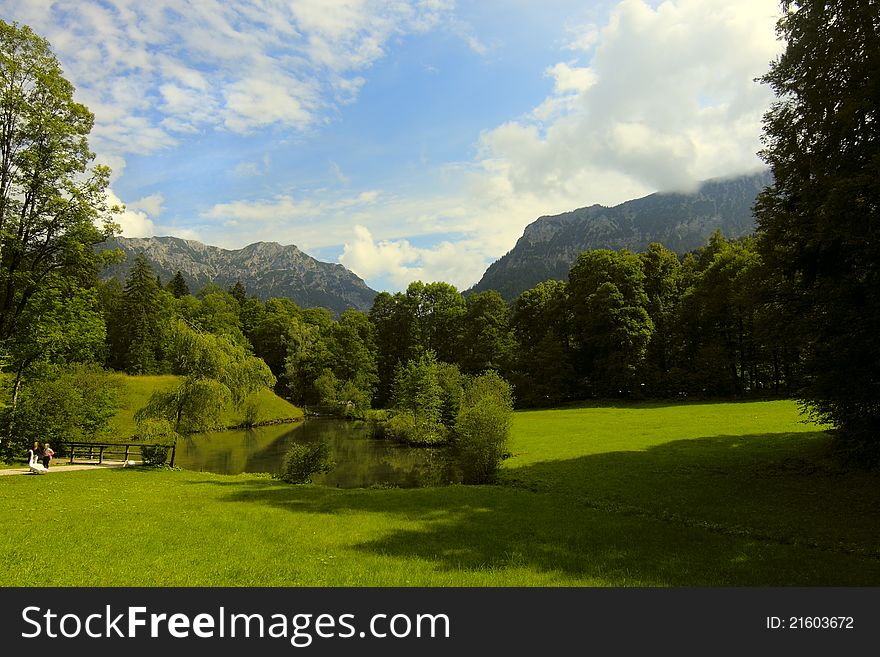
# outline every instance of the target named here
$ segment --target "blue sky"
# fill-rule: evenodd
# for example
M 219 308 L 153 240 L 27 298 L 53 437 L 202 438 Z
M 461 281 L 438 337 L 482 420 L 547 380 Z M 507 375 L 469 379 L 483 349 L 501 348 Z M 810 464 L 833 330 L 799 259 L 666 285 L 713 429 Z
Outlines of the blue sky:
M 319 259 L 346 264 L 376 290 L 399 290 L 412 280 L 446 280 L 464 289 L 476 282 L 490 263 L 512 248 L 525 226 L 539 216 L 567 211 L 597 202 L 609 205 L 660 190 L 686 190 L 702 179 L 746 173 L 760 168 L 760 120 L 772 100 L 769 90 L 753 81 L 781 49 L 773 30 L 778 10 L 776 0 L 571 1 L 567 0 L 256 0 L 252 2 L 106 0 L 0 1 L 4 20 L 27 24 L 49 40 L 78 96 L 97 116 L 90 143 L 99 161 L 113 167 L 112 195 L 127 207 L 120 219 L 124 236 L 174 235 L 235 249 L 259 240 L 293 244 Z

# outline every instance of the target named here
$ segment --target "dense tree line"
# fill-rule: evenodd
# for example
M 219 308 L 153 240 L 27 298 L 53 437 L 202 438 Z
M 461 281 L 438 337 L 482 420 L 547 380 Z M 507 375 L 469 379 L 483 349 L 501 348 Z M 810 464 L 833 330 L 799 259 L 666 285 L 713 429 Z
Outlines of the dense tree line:
M 581 253 L 566 281 L 547 281 L 527 291 L 509 305 L 494 291 L 463 295 L 451 284 L 412 282 L 405 292 L 378 294 L 369 313 L 348 310 L 336 319 L 324 309 L 302 309 L 286 298 L 261 301 L 235 290 L 209 285 L 194 295 L 182 292 L 174 281 L 161 288 L 147 260 L 140 258 L 123 284 L 113 280 L 97 285 L 105 326 L 104 365 L 136 374 L 172 372 L 167 319 L 176 317 L 198 330 L 223 337 L 263 360 L 276 379 L 276 391 L 300 405 L 342 405 L 354 415 L 368 408 L 393 407 L 400 377 L 426 357 L 454 366 L 463 375 L 495 371 L 513 383 L 518 405 L 543 405 L 584 398 L 730 397 L 790 394 L 801 367 L 799 350 L 780 324 L 781 315 L 768 288 L 763 263 L 753 239 L 729 240 L 717 232 L 703 249 L 680 257 L 656 243 L 640 254 L 602 250 Z

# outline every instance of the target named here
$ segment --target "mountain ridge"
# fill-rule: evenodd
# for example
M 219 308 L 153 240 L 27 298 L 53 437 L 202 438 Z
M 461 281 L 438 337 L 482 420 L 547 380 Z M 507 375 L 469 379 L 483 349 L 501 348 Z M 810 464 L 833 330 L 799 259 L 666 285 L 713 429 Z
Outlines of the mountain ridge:
M 660 192 L 609 207 L 595 204 L 560 214 L 540 217 L 528 225 L 514 247 L 506 254 L 489 266 L 480 280 L 468 292 L 495 290 L 510 302 L 524 291 L 543 281 L 554 279 L 565 280 L 580 251 L 603 248 L 613 250 L 625 248 L 635 252 L 643 251 L 651 242 L 660 242 L 667 248 L 681 255 L 706 244 L 710 236 L 719 228 L 726 237 L 737 238 L 753 233 L 756 227 L 752 209 L 757 196 L 772 180 L 770 171 L 763 171 L 755 174 L 703 181 L 694 193 Z
M 102 274 L 103 279 L 117 278 L 123 282 L 137 254 L 142 253 L 147 257 L 157 275 L 167 283 L 179 270 L 193 293 L 209 282 L 228 288 L 240 280 L 248 294 L 263 300 L 274 297 L 291 299 L 302 308 L 325 307 L 337 315 L 347 309 L 368 311 L 377 292 L 368 287 L 363 280 L 340 264 L 319 261 L 306 254 L 294 245 L 282 245 L 276 242 L 255 242 L 239 249 L 227 249 L 173 236 L 163 236 L 143 238 L 128 238 L 119 236 L 112 238 L 99 247 L 103 250 L 120 248 L 126 255 L 126 261 L 109 266 Z

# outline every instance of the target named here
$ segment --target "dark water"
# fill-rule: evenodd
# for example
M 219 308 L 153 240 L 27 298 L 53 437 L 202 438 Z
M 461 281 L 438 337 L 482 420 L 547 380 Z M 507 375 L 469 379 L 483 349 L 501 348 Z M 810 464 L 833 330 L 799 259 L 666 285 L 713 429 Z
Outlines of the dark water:
M 369 426 L 365 423 L 322 418 L 284 425 L 194 435 L 180 440 L 177 446 L 175 465 L 188 470 L 205 471 L 223 474 L 253 473 L 262 472 L 276 474 L 280 472 L 285 453 L 293 442 L 308 443 L 325 441 L 329 444 L 336 465 L 328 474 L 315 475 L 313 483 L 341 487 L 367 487 L 375 485 L 414 487 L 440 483 L 444 461 L 441 450 L 408 447 L 384 440 L 372 439 Z

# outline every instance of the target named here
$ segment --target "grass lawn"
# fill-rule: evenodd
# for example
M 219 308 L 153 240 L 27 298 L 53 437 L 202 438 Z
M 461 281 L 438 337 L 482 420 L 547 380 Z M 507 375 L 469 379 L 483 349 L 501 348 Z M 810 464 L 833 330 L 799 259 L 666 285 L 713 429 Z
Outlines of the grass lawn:
M 123 441 L 136 433 L 134 418 L 135 413 L 146 404 L 153 392 L 169 390 L 180 382 L 180 378 L 172 375 L 132 376 L 124 374 L 114 374 L 114 378 L 119 383 L 121 394 L 121 407 L 111 422 L 111 440 Z M 251 397 L 248 401 L 257 405 L 259 422 L 299 419 L 303 419 L 303 411 L 276 395 L 270 389 L 262 389 Z M 229 411 L 224 418 L 226 426 L 236 426 L 241 424 L 244 418 L 241 411 Z
M 343 489 L 288 485 L 257 475 L 226 476 L 180 471 L 136 469 L 0 477 L 0 585 L 121 586 L 832 586 L 880 585 L 880 491 L 877 474 L 840 470 L 828 457 L 827 435 L 799 422 L 795 404 L 787 401 L 733 404 L 649 405 L 571 408 L 516 413 L 511 452 L 497 486 L 408 489 Z M 54 567 L 47 580 L 33 555 L 47 556 Z

